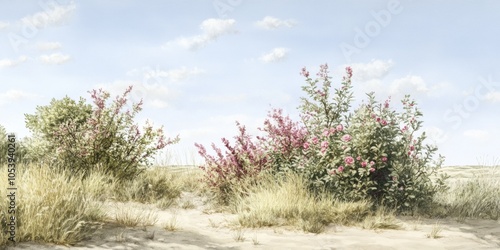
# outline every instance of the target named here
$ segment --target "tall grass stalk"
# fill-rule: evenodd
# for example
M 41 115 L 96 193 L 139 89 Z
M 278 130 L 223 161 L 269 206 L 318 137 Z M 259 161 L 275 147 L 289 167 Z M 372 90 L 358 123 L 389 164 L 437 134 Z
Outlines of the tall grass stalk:
M 104 216 L 92 193 L 86 191 L 89 187 L 104 186 L 103 182 L 96 178 L 83 180 L 79 178 L 67 178 L 71 174 L 67 171 L 57 172 L 47 166 L 32 166 L 18 165 L 18 169 L 16 181 L 17 187 L 16 197 L 17 203 L 17 225 L 16 238 L 17 242 L 26 241 L 39 241 L 60 244 L 73 244 L 91 235 L 98 225 L 92 222 L 103 220 Z M 7 183 L 2 181 L 0 185 L 0 192 L 2 197 L 6 197 Z M 7 200 L 3 198 L 0 204 L 0 211 L 7 211 Z M 0 245 L 7 243 L 4 234 L 0 239 Z M 6 169 L 2 166 L 0 173 L 7 173 Z M 0 214 L 2 221 L 7 214 Z
M 459 180 L 452 184 L 449 190 L 436 196 L 436 201 L 444 205 L 448 211 L 448 215 L 460 218 L 460 219 L 471 218 L 480 218 L 497 220 L 500 219 L 500 167 L 492 167 L 484 168 L 485 172 L 483 175 L 476 174 L 471 178 L 467 180 Z

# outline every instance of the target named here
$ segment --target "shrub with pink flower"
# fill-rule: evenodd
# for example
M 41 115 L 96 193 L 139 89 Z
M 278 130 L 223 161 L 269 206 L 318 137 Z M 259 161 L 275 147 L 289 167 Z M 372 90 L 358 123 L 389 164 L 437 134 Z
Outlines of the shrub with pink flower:
M 352 165 L 354 162 L 354 158 L 350 156 L 347 156 L 344 161 L 346 161 L 344 162 L 348 165 Z
M 339 124 L 338 126 L 337 124 L 336 130 L 340 132 L 341 131 L 343 131 L 343 125 Z
M 350 109 L 353 98 L 352 85 L 352 69 L 348 67 L 341 83 L 336 86 L 332 84 L 328 65 L 321 65 L 316 79 L 312 79 L 306 68 L 302 68 L 302 74 L 305 78 L 306 83 L 302 88 L 305 94 L 299 107 L 301 122 L 293 126 L 283 126 L 279 129 L 270 130 L 263 141 L 274 141 L 273 147 L 265 146 L 265 154 L 272 159 L 282 159 L 278 161 L 269 160 L 270 167 L 280 172 L 290 170 L 299 172 L 307 176 L 311 187 L 330 190 L 335 198 L 342 200 L 352 200 L 369 199 L 378 204 L 382 203 L 402 210 L 423 205 L 442 187 L 440 179 L 434 185 L 430 180 L 430 176 L 435 174 L 441 163 L 441 158 L 433 163 L 433 156 L 437 149 L 427 145 L 423 146 L 426 134 L 417 135 L 422 123 L 418 119 L 423 115 L 417 108 L 416 103 L 407 96 L 401 101 L 413 105 L 403 105 L 403 112 L 395 111 L 395 105 L 389 105 L 390 98 L 381 104 L 377 102 L 373 93 L 368 93 L 368 100 L 355 109 Z M 276 145 L 294 145 L 298 150 Z M 277 123 L 289 124 L 278 119 Z M 400 192 L 400 187 L 404 187 L 405 193 Z M 292 166 L 297 163 L 301 169 Z M 280 157 L 274 157 L 279 151 Z M 335 169 L 331 166 L 340 166 Z M 396 175 L 400 178 L 391 178 Z
M 83 173 L 83 176 L 87 176 L 98 168 L 105 173 L 115 177 L 119 180 L 130 179 L 134 177 L 143 170 L 142 166 L 150 165 L 152 158 L 157 151 L 177 142 L 179 138 L 166 138 L 162 127 L 155 128 L 148 122 L 140 129 L 138 124 L 134 123 L 134 118 L 142 109 L 142 101 L 132 104 L 130 110 L 124 110 L 128 101 L 128 96 L 132 90 L 132 86 L 129 86 L 122 95 L 110 100 L 110 93 L 101 89 L 88 91 L 94 105 L 86 105 L 83 98 L 77 103 L 66 97 L 59 101 L 53 100 L 49 106 L 40 107 L 35 115 L 26 115 L 27 125 L 34 133 L 42 135 L 50 146 L 50 155 L 54 157 L 55 165 L 70 169 L 72 173 Z
M 344 167 L 343 166 L 339 166 L 337 169 L 338 174 L 339 173 L 342 173 L 344 171 Z
M 345 142 L 347 142 L 351 141 L 352 137 L 348 134 L 346 134 L 342 136 L 341 140 Z

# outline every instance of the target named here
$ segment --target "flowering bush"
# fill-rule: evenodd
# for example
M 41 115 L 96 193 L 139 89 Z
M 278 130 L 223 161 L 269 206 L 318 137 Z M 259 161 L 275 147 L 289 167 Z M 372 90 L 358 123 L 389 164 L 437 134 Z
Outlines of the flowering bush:
M 76 173 L 89 174 L 91 170 L 98 168 L 105 173 L 109 173 L 120 179 L 132 178 L 141 171 L 140 166 L 147 164 L 155 152 L 178 141 L 178 137 L 173 139 L 165 138 L 162 128 L 154 129 L 148 122 L 140 132 L 138 125 L 133 122 L 135 115 L 142 110 L 142 101 L 133 105 L 132 111 L 122 111 L 127 101 L 127 96 L 132 89 L 131 85 L 122 95 L 117 97 L 111 104 L 107 105 L 110 95 L 107 91 L 99 90 L 90 91 L 94 106 L 85 105 L 83 98 L 78 105 L 67 97 L 61 101 L 53 101 L 50 106 L 39 108 L 37 114 L 32 116 L 27 115 L 27 124 L 35 133 L 43 135 L 42 137 L 48 140 L 58 165 L 64 168 L 69 168 Z M 32 122 L 37 119 L 44 116 L 48 117 L 40 123 Z M 70 112 L 75 110 L 80 112 L 74 113 Z
M 323 83 L 321 90 L 317 90 L 318 79 L 312 80 L 305 68 L 301 71 L 309 84 L 303 88 L 310 98 L 304 98 L 301 108 L 303 119 L 309 130 L 308 150 L 304 150 L 304 156 L 309 162 L 304 171 L 314 186 L 323 188 L 325 185 L 338 199 L 351 200 L 369 199 L 402 210 L 416 206 L 422 206 L 431 199 L 435 192 L 444 187 L 442 178 L 437 178 L 437 183 L 433 183 L 430 177 L 435 174 L 442 161 L 441 157 L 436 163 L 432 162 L 436 147 L 424 145 L 425 133 L 416 137 L 416 132 L 421 128 L 422 122 L 418 120 L 423 114 L 416 108 L 416 103 L 407 96 L 403 99 L 404 112 L 400 114 L 390 108 L 390 98 L 382 104 L 376 103 L 373 92 L 368 94 L 368 103 L 362 105 L 352 112 L 348 112 L 353 95 L 351 83 L 352 69 L 346 68 L 346 74 L 340 87 L 335 90 L 335 96 L 330 100 L 330 79 L 327 65 L 322 65 L 318 74 Z
M 82 98 L 77 102 L 66 96 L 60 100 L 52 99 L 49 106 L 37 106 L 35 115 L 25 114 L 26 127 L 33 133 L 32 137 L 28 139 L 29 148 L 28 155 L 34 161 L 53 162 L 55 159 L 53 154 L 58 146 L 55 134 L 61 126 L 70 122 L 79 128 L 84 124 L 87 119 L 92 115 L 92 106 L 88 104 L 85 104 L 85 100 Z
M 258 129 L 264 133 L 264 136 L 256 137 L 261 143 L 263 150 L 267 153 L 268 163 L 274 170 L 281 171 L 285 171 L 289 169 L 302 168 L 303 164 L 301 154 L 302 151 L 310 147 L 306 141 L 307 139 L 307 131 L 305 127 L 294 121 L 288 116 L 284 116 L 282 109 L 274 109 L 268 113 L 268 117 L 264 122 L 264 127 Z
M 235 186 L 248 179 L 254 177 L 259 173 L 266 168 L 267 158 L 260 144 L 253 142 L 251 136 L 247 134 L 245 127 L 236 122 L 239 132 L 238 136 L 234 137 L 236 144 L 232 147 L 230 141 L 225 138 L 221 138 L 226 150 L 224 153 L 212 143 L 212 149 L 216 152 L 216 156 L 212 156 L 208 154 L 205 147 L 201 144 L 195 143 L 195 145 L 198 149 L 199 154 L 206 160 L 206 164 L 200 168 L 205 172 L 205 180 L 211 189 L 215 191 L 218 199 L 223 203 L 227 203 L 230 196 L 234 190 Z
M 373 92 L 368 94 L 368 102 L 351 111 L 353 95 L 351 82 L 352 70 L 348 67 L 340 87 L 332 89 L 328 68 L 326 64 L 321 66 L 316 79 L 310 78 L 310 74 L 304 67 L 301 73 L 306 79 L 307 84 L 302 87 L 307 96 L 303 98 L 299 109 L 301 113 L 302 122 L 294 122 L 279 109 L 271 110 L 261 129 L 265 135 L 257 138 L 259 143 L 254 144 L 243 131 L 238 138 L 248 146 L 231 149 L 228 142 L 223 140 L 229 151 L 225 156 L 214 147 L 218 155 L 217 159 L 208 155 L 202 145 L 197 145 L 201 155 L 208 161 L 207 179 L 213 186 L 223 187 L 228 179 L 239 179 L 243 175 L 254 175 L 264 168 L 271 168 L 277 172 L 294 171 L 304 175 L 312 188 L 319 190 L 328 189 L 337 199 L 351 201 L 367 199 L 402 210 L 426 204 L 439 189 L 444 188 L 444 177 L 437 178 L 435 183 L 431 179 L 441 165 L 442 157 L 433 163 L 433 156 L 438 148 L 424 144 L 425 133 L 418 135 L 422 122 L 418 120 L 423 114 L 416 108 L 416 103 L 407 96 L 402 100 L 404 112 L 399 113 L 390 108 L 390 98 L 382 104 L 376 102 Z M 254 169 L 244 172 L 238 169 Z

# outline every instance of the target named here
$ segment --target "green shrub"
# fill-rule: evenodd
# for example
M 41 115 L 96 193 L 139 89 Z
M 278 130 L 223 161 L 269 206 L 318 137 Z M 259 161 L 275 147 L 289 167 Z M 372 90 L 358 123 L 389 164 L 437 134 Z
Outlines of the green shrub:
M 201 155 L 207 159 L 207 181 L 218 188 L 218 193 L 223 193 L 230 180 L 240 181 L 240 176 L 252 176 L 264 169 L 272 169 L 276 176 L 289 171 L 303 174 L 308 181 L 310 188 L 318 191 L 328 189 L 336 199 L 347 201 L 369 200 L 378 205 L 382 205 L 402 211 L 426 206 L 437 191 L 445 189 L 444 181 L 445 175 L 433 179 L 444 158 L 435 159 L 436 147 L 425 144 L 425 133 L 420 133 L 422 113 L 418 109 L 415 102 L 407 95 L 402 101 L 404 111 L 400 113 L 390 108 L 390 98 L 383 103 L 377 103 L 373 93 L 368 94 L 368 102 L 353 110 L 351 104 L 354 95 L 351 82 L 352 74 L 351 68 L 346 68 L 346 75 L 339 87 L 333 89 L 327 65 L 321 65 L 317 80 L 310 78 L 308 71 L 304 68 L 301 73 L 306 79 L 307 84 L 302 88 L 306 94 L 299 108 L 302 122 L 295 122 L 278 109 L 271 111 L 260 130 L 265 134 L 257 138 L 257 142 L 252 141 L 248 135 L 238 135 L 244 143 L 233 148 L 225 143 L 229 150 L 225 156 L 216 148 L 217 157 L 208 156 L 204 148 L 199 146 Z
M 132 89 L 132 85 L 120 96 L 118 96 L 109 104 L 110 94 L 102 90 L 96 90 L 90 91 L 93 102 L 93 106 L 85 104 L 83 98 L 77 103 L 67 97 L 59 101 L 53 100 L 49 106 L 38 107 L 35 115 L 26 115 L 26 125 L 41 141 L 42 153 L 53 156 L 52 162 L 63 169 L 70 168 L 75 174 L 82 173 L 85 177 L 93 170 L 98 169 L 106 174 L 110 174 L 121 180 L 131 178 L 143 170 L 140 167 L 148 164 L 156 152 L 166 146 L 178 142 L 178 137 L 171 139 L 165 137 L 162 128 L 154 129 L 148 122 L 141 131 L 133 119 L 142 109 L 142 101 L 133 105 L 132 110 L 123 111 L 127 101 L 127 96 Z
M 306 78 L 308 84 L 303 88 L 308 96 L 300 107 L 304 123 L 309 130 L 309 140 L 305 142 L 304 157 L 309 161 L 303 171 L 313 185 L 320 188 L 326 187 L 340 200 L 361 200 L 368 199 L 378 204 L 383 204 L 401 211 L 427 205 L 436 192 L 444 187 L 444 178 L 437 178 L 435 183 L 431 179 L 441 165 L 442 158 L 434 162 L 433 156 L 438 148 L 424 144 L 425 133 L 418 135 L 422 122 L 418 119 L 423 115 L 417 108 L 416 103 L 407 96 L 402 100 L 404 112 L 400 113 L 390 108 L 390 98 L 383 103 L 377 103 L 373 93 L 368 94 L 369 101 L 350 113 L 351 103 L 353 95 L 351 82 L 352 70 L 348 67 L 342 83 L 335 91 L 334 97 L 330 98 L 331 79 L 327 65 L 323 65 L 318 73 L 319 79 L 313 80 L 309 78 L 309 74 L 304 68 L 302 73 Z M 317 87 L 320 80 L 323 82 L 321 88 Z

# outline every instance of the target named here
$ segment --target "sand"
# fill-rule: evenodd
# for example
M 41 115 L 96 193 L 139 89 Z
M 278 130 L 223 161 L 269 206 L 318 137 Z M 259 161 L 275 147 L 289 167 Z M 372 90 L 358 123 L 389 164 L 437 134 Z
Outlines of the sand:
M 407 250 L 416 249 L 448 249 L 459 250 L 500 249 L 500 221 L 486 220 L 467 220 L 459 222 L 453 219 L 442 219 L 438 220 L 398 217 L 402 226 L 400 230 L 369 230 L 356 227 L 347 227 L 331 225 L 322 234 L 313 234 L 290 228 L 237 229 L 234 222 L 236 218 L 235 214 L 212 212 L 202 199 L 190 193 L 184 193 L 182 199 L 191 201 L 194 207 L 185 209 L 179 207 L 160 210 L 154 206 L 135 203 L 115 203 L 109 202 L 105 204 L 110 217 L 120 209 L 126 209 L 137 212 L 147 210 L 156 212 L 158 216 L 158 222 L 152 226 L 126 227 L 111 223 L 107 223 L 89 239 L 72 246 L 65 246 L 35 243 L 31 242 L 19 244 L 12 249 L 142 249 L 318 249 L 403 249 Z M 168 231 L 163 228 L 163 224 L 171 222 L 173 218 L 177 219 L 177 231 Z M 464 172 L 450 167 L 446 172 L 454 173 L 454 178 L 470 178 L 470 175 L 461 176 Z M 428 237 L 432 230 L 437 227 L 442 228 L 438 238 Z

